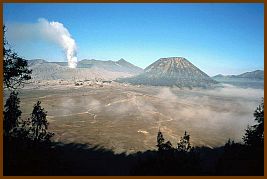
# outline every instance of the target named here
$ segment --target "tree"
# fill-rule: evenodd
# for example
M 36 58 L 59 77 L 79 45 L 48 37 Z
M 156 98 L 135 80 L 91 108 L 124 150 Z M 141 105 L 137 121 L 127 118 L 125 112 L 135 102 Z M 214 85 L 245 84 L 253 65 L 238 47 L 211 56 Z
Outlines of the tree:
M 234 140 L 231 140 L 230 137 L 224 147 L 227 148 L 228 148 L 235 144 Z
M 6 31 L 6 27 L 4 25 L 3 28 L 4 35 L 3 40 L 3 53 L 4 59 L 3 63 L 4 73 L 4 87 L 9 89 L 10 93 L 9 97 L 6 102 L 5 106 L 4 117 L 4 133 L 5 135 L 9 135 L 11 131 L 15 128 L 19 126 L 19 121 L 21 114 L 19 107 L 20 99 L 19 101 L 17 89 L 25 82 L 25 81 L 30 79 L 31 69 L 30 71 L 27 67 L 27 61 L 24 59 L 18 56 L 17 53 L 13 52 L 10 48 L 5 36 Z
M 165 139 L 164 138 L 162 132 L 159 130 L 157 137 L 157 147 L 159 147 L 163 144 Z
M 159 151 L 167 150 L 171 150 L 172 149 L 172 145 L 170 141 L 166 141 L 168 142 L 164 143 L 165 140 L 161 131 L 159 131 L 157 137 L 157 143 L 156 147 L 157 146 Z
M 257 124 L 250 126 L 247 127 L 245 134 L 243 137 L 243 140 L 246 145 L 253 146 L 263 146 L 264 142 L 264 102 L 262 98 L 262 101 L 260 105 L 258 106 L 254 112 L 255 122 L 256 120 Z
M 31 118 L 29 119 L 31 127 L 30 126 L 30 131 L 31 137 L 33 140 L 38 142 L 45 141 L 49 141 L 50 139 L 50 138 L 55 134 L 47 131 L 48 127 L 48 123 L 49 124 L 46 118 L 47 114 L 47 111 L 43 110 L 45 109 L 41 107 L 40 103 L 42 102 L 38 101 L 37 102 L 34 106 L 31 116 Z
M 167 141 L 167 142 L 163 144 L 163 150 L 172 150 L 173 149 L 172 145 L 170 141 Z
M 18 122 L 22 112 L 20 111 L 19 106 L 20 100 L 18 97 L 18 93 L 14 91 L 12 91 L 9 96 L 9 97 L 6 101 L 6 103 L 4 107 L 5 108 L 4 113 L 4 133 L 5 135 L 9 135 L 13 128 L 18 127 L 19 123 L 20 122 Z
M 177 144 L 177 150 L 180 151 L 186 152 L 190 152 L 192 148 L 190 142 L 190 135 L 185 131 L 184 135 Z
M 3 64 L 4 70 L 4 87 L 9 89 L 11 90 L 15 90 L 22 85 L 28 80 L 32 78 L 31 77 L 30 75 L 32 71 L 27 68 L 28 65 L 27 60 L 24 59 L 18 56 L 18 54 L 12 51 L 10 48 L 5 36 L 6 31 L 6 27 L 4 25 L 3 30 L 4 34 L 3 45 L 3 50 L 4 60 Z

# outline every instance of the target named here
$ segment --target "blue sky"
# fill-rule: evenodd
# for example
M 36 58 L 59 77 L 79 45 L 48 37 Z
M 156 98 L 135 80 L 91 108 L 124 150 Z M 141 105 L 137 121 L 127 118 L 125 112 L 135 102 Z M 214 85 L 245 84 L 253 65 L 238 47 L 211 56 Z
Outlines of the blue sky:
M 224 74 L 237 74 L 258 69 L 263 69 L 264 59 L 264 8 L 263 3 L 253 4 L 254 3 L 246 4 L 185 4 L 181 3 L 173 4 L 82 4 L 58 4 L 54 3 L 42 4 L 18 4 L 6 3 L 4 6 L 4 22 L 9 29 L 9 24 L 16 23 L 24 24 L 31 23 L 36 23 L 39 18 L 44 18 L 50 21 L 56 21 L 62 23 L 68 30 L 77 43 L 77 54 L 78 60 L 86 59 L 113 60 L 118 60 L 122 58 L 134 64 L 143 68 L 162 57 L 183 56 L 209 75 Z M 65 61 L 66 58 L 61 48 L 54 44 L 40 39 L 19 40 L 11 37 L 9 41 L 13 48 L 22 56 L 29 59 L 38 58 L 43 58 L 52 61 Z

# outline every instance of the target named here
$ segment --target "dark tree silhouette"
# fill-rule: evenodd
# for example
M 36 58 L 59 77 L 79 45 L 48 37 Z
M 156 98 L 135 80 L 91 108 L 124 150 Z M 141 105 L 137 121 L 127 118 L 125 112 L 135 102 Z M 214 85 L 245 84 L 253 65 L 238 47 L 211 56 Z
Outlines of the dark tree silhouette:
M 156 145 L 159 149 L 161 147 L 164 142 L 164 140 L 165 140 L 161 131 L 159 130 L 157 137 L 157 145 Z
M 30 124 L 30 136 L 34 141 L 39 142 L 45 141 L 49 141 L 50 139 L 50 138 L 55 134 L 47 131 L 48 127 L 48 123 L 49 124 L 46 118 L 47 114 L 47 111 L 43 110 L 45 109 L 41 107 L 41 103 L 39 100 L 34 106 L 31 116 L 30 120 L 29 118 Z
M 234 140 L 232 140 L 229 138 L 227 142 L 224 146 L 225 151 L 226 150 L 230 148 L 231 148 L 231 145 L 232 147 L 235 143 Z
M 3 40 L 3 53 L 4 59 L 3 63 L 4 73 L 4 87 L 10 90 L 10 94 L 8 99 L 7 100 L 5 105 L 4 118 L 4 134 L 7 135 L 11 134 L 10 132 L 12 131 L 19 126 L 19 121 L 21 114 L 19 107 L 20 100 L 19 100 L 17 91 L 19 87 L 25 83 L 25 81 L 30 79 L 31 69 L 30 71 L 27 67 L 27 61 L 24 59 L 18 56 L 17 53 L 13 52 L 10 48 L 5 35 L 6 31 L 6 27 L 4 25 L 3 28 L 4 35 Z
M 165 140 L 161 131 L 159 131 L 157 137 L 157 143 L 156 147 L 157 146 L 159 151 L 168 150 L 169 150 L 173 149 L 172 145 L 170 141 L 165 142 L 167 143 L 164 142 Z
M 4 133 L 5 135 L 9 135 L 13 128 L 18 127 L 19 123 L 19 120 L 22 112 L 20 111 L 19 107 L 20 100 L 18 97 L 18 93 L 14 91 L 12 91 L 9 96 L 9 97 L 6 101 L 6 103 L 4 107 L 5 108 L 4 113 Z
M 173 149 L 172 145 L 170 141 L 167 141 L 163 146 L 164 150 L 172 150 Z
M 216 172 L 219 175 L 263 175 L 264 167 L 264 145 L 263 147 L 264 135 L 263 123 L 264 121 L 264 104 L 262 99 L 262 102 L 257 108 L 254 113 L 255 120 L 257 124 L 250 126 L 246 129 L 245 135 L 243 137 L 244 144 L 234 142 L 229 139 L 227 143 L 225 144 L 223 152 L 219 159 L 217 163 Z
M 192 148 L 190 142 L 190 135 L 185 131 L 184 135 L 177 144 L 177 150 L 180 151 L 186 152 L 190 152 L 190 151 Z
M 6 39 L 5 35 L 6 31 L 6 27 L 4 25 L 3 30 L 4 34 L 3 45 L 3 50 L 4 60 L 3 64 L 4 70 L 4 80 L 3 78 L 4 83 L 4 87 L 9 89 L 11 90 L 15 90 L 22 85 L 28 80 L 32 78 L 31 77 L 30 75 L 32 71 L 27 68 L 28 65 L 27 60 L 24 59 L 18 56 L 18 54 L 11 50 Z
M 261 103 L 254 112 L 255 121 L 258 123 L 252 126 L 248 126 L 248 128 L 247 128 L 244 136 L 243 137 L 244 142 L 246 145 L 253 146 L 263 146 L 264 142 L 264 103 L 263 98 Z

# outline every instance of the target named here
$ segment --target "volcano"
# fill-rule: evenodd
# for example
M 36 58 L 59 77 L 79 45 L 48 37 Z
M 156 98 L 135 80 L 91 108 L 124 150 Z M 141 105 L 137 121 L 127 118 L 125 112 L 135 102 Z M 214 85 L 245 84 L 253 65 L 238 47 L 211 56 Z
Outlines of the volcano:
M 168 86 L 187 87 L 191 88 L 192 87 L 208 87 L 212 85 L 218 83 L 211 78 L 205 73 L 195 66 L 190 62 L 186 59 L 182 57 L 170 57 L 168 58 L 161 58 L 150 65 L 146 69 L 143 71 L 145 72 L 133 77 L 123 78 L 118 79 L 117 81 L 140 85 L 141 84 L 145 85 L 160 86 Z

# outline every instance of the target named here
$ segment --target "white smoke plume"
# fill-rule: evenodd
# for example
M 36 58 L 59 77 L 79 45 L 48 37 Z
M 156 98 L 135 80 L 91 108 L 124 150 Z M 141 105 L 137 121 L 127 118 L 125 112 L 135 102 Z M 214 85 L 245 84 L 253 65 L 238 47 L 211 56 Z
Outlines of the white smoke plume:
M 77 58 L 76 53 L 77 47 L 75 41 L 71 36 L 71 35 L 68 30 L 62 23 L 53 21 L 49 22 L 49 21 L 43 18 L 39 18 L 41 19 L 38 19 L 37 23 L 29 24 L 12 24 L 8 25 L 8 34 L 6 35 L 12 39 L 19 40 L 40 39 L 41 39 L 55 43 L 60 46 L 64 50 L 66 57 L 68 61 L 68 66 L 71 68 L 76 68 L 77 64 Z

